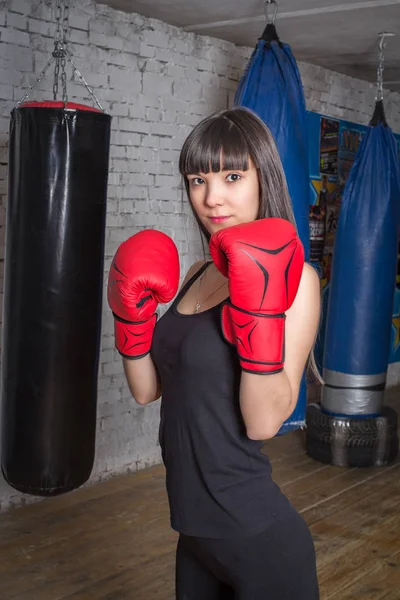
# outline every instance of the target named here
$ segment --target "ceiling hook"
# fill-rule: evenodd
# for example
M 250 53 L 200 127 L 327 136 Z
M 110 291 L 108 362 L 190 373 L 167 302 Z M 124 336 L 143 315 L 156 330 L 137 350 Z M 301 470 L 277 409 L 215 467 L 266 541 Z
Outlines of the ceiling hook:
M 383 51 L 386 46 L 385 39 L 385 37 L 391 37 L 395 35 L 394 33 L 388 32 L 381 32 L 379 35 L 380 40 L 379 43 L 379 50 Z
M 265 0 L 264 5 L 264 11 L 267 22 L 267 24 L 270 24 L 275 25 L 276 15 L 277 17 L 278 6 L 276 0 Z M 272 17 L 270 17 L 269 12 L 269 6 L 270 6 L 273 5 Z

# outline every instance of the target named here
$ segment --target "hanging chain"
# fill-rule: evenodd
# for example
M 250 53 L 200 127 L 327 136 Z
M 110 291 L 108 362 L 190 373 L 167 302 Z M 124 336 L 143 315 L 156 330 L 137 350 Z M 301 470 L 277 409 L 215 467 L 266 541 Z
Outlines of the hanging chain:
M 67 46 L 68 42 L 69 30 L 69 7 L 68 0 L 65 0 L 64 4 L 63 27 L 63 48 L 64 52 L 61 58 L 61 70 L 62 68 L 61 77 L 63 93 L 63 101 L 66 105 L 68 99 L 67 94 L 66 71 L 65 72 L 66 60 Z
M 93 90 L 79 71 L 71 59 L 71 53 L 68 48 L 68 41 L 70 32 L 69 17 L 70 0 L 54 0 L 55 4 L 55 14 L 56 28 L 54 38 L 54 49 L 49 60 L 38 76 L 34 83 L 28 88 L 21 100 L 17 101 L 15 107 L 17 107 L 23 103 L 44 77 L 51 64 L 54 62 L 53 98 L 56 102 L 59 90 L 59 80 L 61 77 L 62 95 L 62 100 L 66 109 L 68 99 L 67 90 L 66 67 L 67 60 L 71 66 L 73 73 L 86 88 L 91 98 L 101 111 L 107 114 L 109 113 L 102 107 Z
M 377 89 L 376 100 L 380 102 L 383 98 L 383 83 L 384 61 L 384 49 L 386 45 L 384 42 L 384 35 L 382 35 L 379 45 L 378 70 L 377 68 Z
M 379 34 L 380 39 L 379 44 L 379 52 L 377 74 L 377 88 L 376 101 L 383 101 L 383 84 L 384 62 L 384 52 L 386 45 L 385 41 L 385 37 L 389 36 L 393 36 L 395 34 L 391 33 L 384 32 Z
M 25 101 L 29 96 L 31 92 L 41 81 L 55 58 L 51 57 L 50 58 L 45 66 L 40 73 L 35 81 L 31 85 L 27 90 L 22 98 L 16 103 L 16 107 L 17 107 Z
M 53 87 L 53 100 L 56 101 L 58 94 L 58 85 L 60 64 L 59 49 L 61 42 L 61 18 L 62 14 L 61 5 L 61 1 L 57 0 L 56 3 L 55 11 L 56 29 L 54 39 L 54 47 L 53 56 L 55 59 L 54 80 Z
M 54 47 L 53 56 L 55 59 L 54 80 L 53 89 L 53 100 L 57 101 L 60 72 L 60 67 L 61 69 L 62 101 L 66 104 L 68 100 L 67 92 L 66 73 L 66 58 L 69 30 L 69 7 L 68 0 L 64 1 L 63 6 L 61 6 L 61 0 L 56 0 L 56 29 L 54 41 Z
M 64 3 L 63 27 L 63 41 L 64 45 L 67 45 L 68 41 L 69 31 L 69 5 L 68 0 L 65 0 Z
M 71 55 L 69 51 L 67 51 L 67 59 L 71 66 L 74 73 L 83 84 L 86 88 L 90 96 L 99 109 L 107 114 L 109 113 L 101 106 L 101 105 L 93 90 L 89 85 L 84 77 L 81 73 L 77 68 L 71 58 Z

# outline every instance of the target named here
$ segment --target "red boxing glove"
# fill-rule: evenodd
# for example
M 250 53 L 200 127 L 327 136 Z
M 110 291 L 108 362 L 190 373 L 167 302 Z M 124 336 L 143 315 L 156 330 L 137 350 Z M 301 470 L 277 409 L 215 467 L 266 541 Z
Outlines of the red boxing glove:
M 131 359 L 143 358 L 150 351 L 154 329 L 157 319 L 155 312 L 159 303 L 168 303 L 176 294 L 179 284 L 179 259 L 177 249 L 172 239 L 162 232 L 149 229 L 134 235 L 120 245 L 111 265 L 108 282 L 108 302 L 114 316 L 116 347 L 122 356 Z
M 222 310 L 222 330 L 227 341 L 236 346 L 242 369 L 249 372 L 264 374 L 277 373 L 283 369 L 284 359 L 284 345 L 285 311 L 290 308 L 296 296 L 302 273 L 304 262 L 304 250 L 295 228 L 289 221 L 278 218 L 268 218 L 230 227 L 214 234 L 210 241 L 210 252 L 217 267 L 223 275 L 229 278 L 230 301 L 224 304 Z

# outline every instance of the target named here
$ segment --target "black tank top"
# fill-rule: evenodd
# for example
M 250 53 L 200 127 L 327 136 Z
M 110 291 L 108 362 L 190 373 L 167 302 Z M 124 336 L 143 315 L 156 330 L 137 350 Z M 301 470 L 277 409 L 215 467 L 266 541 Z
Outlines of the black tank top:
M 185 285 L 169 309 L 158 322 L 154 333 L 151 354 L 161 379 L 162 395 L 159 440 L 166 471 L 166 483 L 170 507 L 172 528 L 183 534 L 204 537 L 223 538 L 238 535 L 253 535 L 267 528 L 289 508 L 289 502 L 271 478 L 271 467 L 268 457 L 261 453 L 262 442 L 250 440 L 247 436 L 239 404 L 239 392 L 241 371 L 235 348 L 224 341 L 221 331 L 220 320 L 221 304 L 197 314 L 186 315 L 178 312 L 178 304 L 191 285 L 206 268 L 206 263 Z

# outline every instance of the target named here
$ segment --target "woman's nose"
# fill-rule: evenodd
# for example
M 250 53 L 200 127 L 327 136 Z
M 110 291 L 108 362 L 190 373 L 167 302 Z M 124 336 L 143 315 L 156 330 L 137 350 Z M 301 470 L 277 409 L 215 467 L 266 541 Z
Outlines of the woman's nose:
M 208 206 L 212 207 L 218 205 L 222 205 L 224 202 L 224 196 L 221 189 L 218 188 L 218 186 L 213 186 L 208 189 L 206 193 L 205 202 Z

